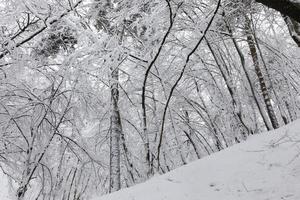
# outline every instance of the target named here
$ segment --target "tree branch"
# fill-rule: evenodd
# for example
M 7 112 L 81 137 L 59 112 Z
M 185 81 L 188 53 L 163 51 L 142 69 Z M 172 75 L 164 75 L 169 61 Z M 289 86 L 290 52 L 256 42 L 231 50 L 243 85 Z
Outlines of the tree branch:
M 261 3 L 270 8 L 272 8 L 282 13 L 283 14 L 292 18 L 298 22 L 300 23 L 300 2 L 298 1 L 299 2 L 288 0 L 255 0 L 260 3 Z

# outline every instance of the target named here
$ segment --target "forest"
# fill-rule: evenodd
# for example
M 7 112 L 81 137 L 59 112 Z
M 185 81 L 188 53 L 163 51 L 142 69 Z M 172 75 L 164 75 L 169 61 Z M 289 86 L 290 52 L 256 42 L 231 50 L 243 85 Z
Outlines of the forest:
M 172 170 L 246 140 L 249 136 L 276 129 L 296 120 L 300 114 L 300 0 L 106 0 L 0 0 L 0 169 L 10 180 L 12 192 L 18 200 L 86 200 L 93 194 L 104 195 L 145 181 L 152 177 Z

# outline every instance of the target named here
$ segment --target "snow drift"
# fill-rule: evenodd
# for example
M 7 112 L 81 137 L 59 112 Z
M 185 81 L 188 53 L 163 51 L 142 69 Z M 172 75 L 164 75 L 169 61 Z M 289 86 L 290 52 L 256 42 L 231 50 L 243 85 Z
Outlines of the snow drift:
M 11 197 L 10 186 L 8 177 L 3 173 L 1 169 L 0 170 L 0 200 L 11 200 Z
M 221 200 L 300 200 L 300 120 L 297 121 L 289 125 L 273 131 L 250 137 L 247 141 L 187 165 L 181 167 L 169 173 L 153 178 L 146 182 L 105 196 L 92 198 L 92 200 Z

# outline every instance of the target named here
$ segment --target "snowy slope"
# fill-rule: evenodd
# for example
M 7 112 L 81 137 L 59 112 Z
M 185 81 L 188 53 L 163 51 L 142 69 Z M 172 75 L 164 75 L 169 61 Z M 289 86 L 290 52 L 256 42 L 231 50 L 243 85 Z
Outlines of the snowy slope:
M 1 168 L 0 170 L 0 200 L 11 200 L 10 196 L 9 183 L 7 176 L 1 171 Z
M 171 172 L 161 176 L 153 178 L 146 182 L 103 197 L 95 197 L 91 200 L 300 200 L 300 120 L 280 129 L 251 137 L 247 141 L 177 169 Z

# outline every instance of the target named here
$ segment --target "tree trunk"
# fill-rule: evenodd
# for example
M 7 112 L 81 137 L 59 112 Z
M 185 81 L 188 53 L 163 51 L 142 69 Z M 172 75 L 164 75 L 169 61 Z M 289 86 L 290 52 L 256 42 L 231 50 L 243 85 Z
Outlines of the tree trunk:
M 263 107 L 260 103 L 255 92 L 253 84 L 250 78 L 250 75 L 247 69 L 246 68 L 245 58 L 236 40 L 233 36 L 232 31 L 229 25 L 226 22 L 227 28 L 231 36 L 231 39 L 238 54 L 241 62 L 242 67 L 244 72 L 252 94 L 256 105 L 260 114 L 267 129 L 268 130 L 272 130 L 272 126 L 265 113 Z
M 201 150 L 199 146 L 197 145 L 196 140 L 197 142 L 196 135 L 196 134 L 190 123 L 190 119 L 188 111 L 185 110 L 184 112 L 185 118 L 185 122 L 188 126 L 189 132 L 184 132 L 187 137 L 191 143 L 193 147 L 197 157 L 199 160 L 201 157 Z
M 273 128 L 275 129 L 279 128 L 279 124 L 275 114 L 274 109 L 271 102 L 271 98 L 268 90 L 266 84 L 264 77 L 261 70 L 257 52 L 256 49 L 254 39 L 251 33 L 250 20 L 246 18 L 246 23 L 247 41 L 250 51 L 250 52 L 253 62 L 255 68 L 255 72 L 258 78 L 261 92 L 262 92 L 263 99 L 267 110 L 267 112 Z
M 226 88 L 227 88 L 230 95 L 231 100 L 232 104 L 232 112 L 234 117 L 239 125 L 243 130 L 241 132 L 243 139 L 246 139 L 248 135 L 252 134 L 251 133 L 250 129 L 247 126 L 242 117 L 241 109 L 237 100 L 236 99 L 237 95 L 234 90 L 233 87 L 231 79 L 232 78 L 227 76 L 230 76 L 225 72 L 220 63 L 217 55 L 213 47 L 207 39 L 206 40 L 207 44 L 219 69 L 223 78 L 225 82 Z M 227 63 L 223 62 L 223 65 L 226 66 L 226 64 Z
M 117 191 L 121 188 L 120 173 L 120 140 L 122 132 L 122 129 L 119 108 L 118 104 L 119 96 L 119 90 L 118 85 L 119 77 L 119 73 L 117 68 L 113 69 L 110 70 L 112 70 L 111 75 L 111 122 L 110 143 L 110 176 L 109 191 L 110 193 L 116 191 Z

